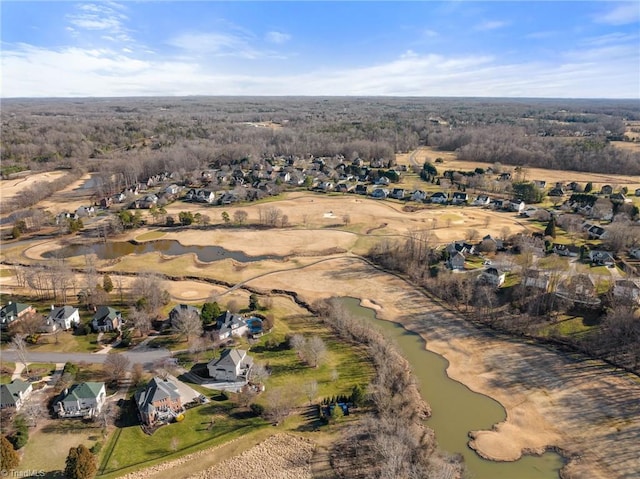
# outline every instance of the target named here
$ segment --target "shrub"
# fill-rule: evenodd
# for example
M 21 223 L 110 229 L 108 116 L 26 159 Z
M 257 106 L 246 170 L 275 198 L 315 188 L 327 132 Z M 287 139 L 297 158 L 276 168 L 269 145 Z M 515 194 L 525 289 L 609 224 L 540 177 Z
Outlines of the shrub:
M 252 403 L 250 406 L 250 410 L 257 416 L 261 416 L 264 414 L 265 408 L 260 404 L 256 403 Z

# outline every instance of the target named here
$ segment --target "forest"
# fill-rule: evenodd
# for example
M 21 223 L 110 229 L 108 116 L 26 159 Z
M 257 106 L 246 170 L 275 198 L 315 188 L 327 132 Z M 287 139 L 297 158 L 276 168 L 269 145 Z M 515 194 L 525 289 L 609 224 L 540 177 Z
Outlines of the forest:
M 459 159 L 503 164 L 604 173 L 625 171 L 631 174 L 640 174 L 640 153 L 613 147 L 611 140 L 632 140 L 624 135 L 628 123 L 640 120 L 640 106 L 633 100 L 452 99 L 438 98 L 205 97 L 74 99 L 2 99 L 1 170 L 3 177 L 24 170 L 40 171 L 65 168 L 119 175 L 127 185 L 166 171 L 190 172 L 207 167 L 218 168 L 243 161 L 262 162 L 275 156 L 326 157 L 341 155 L 349 161 L 358 157 L 364 160 L 379 159 L 392 163 L 396 153 L 409 151 L 424 145 L 456 153 Z

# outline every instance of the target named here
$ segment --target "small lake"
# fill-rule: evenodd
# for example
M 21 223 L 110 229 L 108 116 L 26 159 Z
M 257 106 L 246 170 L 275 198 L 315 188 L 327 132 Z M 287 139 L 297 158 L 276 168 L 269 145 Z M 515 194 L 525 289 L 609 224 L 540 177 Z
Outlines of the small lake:
M 157 252 L 167 256 L 178 256 L 188 254 L 195 254 L 200 262 L 213 262 L 229 258 L 244 263 L 268 260 L 282 260 L 282 256 L 268 255 L 250 256 L 240 251 L 231 251 L 219 246 L 212 245 L 200 246 L 185 246 L 175 240 L 155 240 L 141 243 L 127 242 L 106 242 L 84 245 L 75 244 L 42 254 L 47 258 L 66 258 L 91 254 L 96 254 L 98 258 L 106 260 L 119 258 L 124 256 Z
M 432 415 L 425 423 L 435 431 L 438 444 L 441 449 L 450 453 L 458 453 L 462 455 L 472 478 L 477 479 L 559 479 L 559 471 L 565 462 L 559 454 L 548 452 L 541 456 L 523 456 L 520 460 L 513 462 L 496 462 L 483 459 L 468 447 L 468 431 L 491 429 L 492 425 L 503 421 L 506 416 L 503 406 L 490 397 L 474 392 L 462 384 L 448 377 L 446 370 L 449 362 L 441 356 L 425 349 L 425 342 L 418 334 L 408 331 L 396 323 L 378 319 L 372 309 L 361 307 L 357 298 L 341 298 L 341 302 L 351 313 L 370 321 L 389 338 L 394 341 L 403 355 L 410 363 L 414 374 L 417 378 L 422 396 L 431 405 Z

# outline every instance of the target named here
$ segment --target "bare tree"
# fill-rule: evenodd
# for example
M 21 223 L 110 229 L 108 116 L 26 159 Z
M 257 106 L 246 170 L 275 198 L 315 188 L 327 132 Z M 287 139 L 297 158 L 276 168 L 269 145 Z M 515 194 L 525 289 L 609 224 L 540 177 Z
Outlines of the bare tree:
M 201 336 L 203 332 L 202 320 L 196 312 L 187 310 L 181 310 L 173 321 L 172 326 L 173 330 L 186 338 L 189 343 L 195 338 L 197 338 Z
M 304 356 L 307 363 L 312 367 L 317 368 L 324 360 L 326 356 L 327 350 L 326 346 L 324 342 L 319 336 L 314 336 L 306 342 L 304 349 Z
M 147 311 L 143 309 L 144 310 L 134 310 L 129 317 L 129 318 L 133 323 L 135 329 L 139 332 L 141 336 L 147 335 L 151 329 L 151 315 Z
M 281 387 L 270 390 L 267 394 L 267 405 L 265 409 L 265 418 L 275 424 L 278 424 L 286 418 L 290 413 L 295 402 L 292 393 L 293 392 Z
M 261 363 L 254 363 L 250 370 L 249 377 L 250 381 L 254 383 L 263 383 L 267 380 L 270 375 L 270 373 L 266 366 Z
M 237 395 L 238 402 L 241 406 L 246 407 L 250 405 L 253 402 L 257 395 L 257 391 L 252 387 L 248 385 L 244 385 Z
M 158 275 L 151 273 L 146 273 L 137 277 L 132 284 L 131 290 L 134 299 L 150 313 L 156 313 L 162 305 L 166 304 L 168 300 L 168 294 L 162 286 L 162 278 Z
M 22 334 L 16 334 L 12 340 L 12 346 L 14 347 L 19 361 L 22 362 L 28 375 L 30 374 L 27 359 L 27 346 L 25 340 L 26 335 Z
M 302 386 L 302 390 L 309 401 L 309 405 L 311 405 L 317 394 L 318 390 L 318 384 L 316 380 L 310 380 L 312 381 L 305 382 Z
M 114 383 L 123 378 L 130 365 L 130 361 L 127 357 L 120 353 L 110 353 L 105 360 L 103 367 L 105 374 L 110 381 Z
M 245 224 L 247 220 L 248 216 L 247 212 L 243 210 L 236 210 L 233 215 L 234 222 L 240 225 Z

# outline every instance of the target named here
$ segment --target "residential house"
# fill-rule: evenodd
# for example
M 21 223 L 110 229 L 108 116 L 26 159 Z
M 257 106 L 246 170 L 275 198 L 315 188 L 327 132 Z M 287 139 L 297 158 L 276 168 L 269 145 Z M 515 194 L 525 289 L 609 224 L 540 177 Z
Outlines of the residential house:
M 503 181 L 507 181 L 511 180 L 511 173 L 502 173 L 498 176 L 498 180 Z
M 145 209 L 149 209 L 157 205 L 159 199 L 157 195 L 153 194 L 149 194 L 138 200 L 134 201 L 133 208 Z
M 108 332 L 117 330 L 120 331 L 123 321 L 120 311 L 119 311 L 107 306 L 99 306 L 92 320 L 92 327 L 95 332 Z
M 550 283 L 550 277 L 549 273 L 542 271 L 534 269 L 527 269 L 523 274 L 523 279 L 522 284 L 526 287 L 548 291 Z
M 424 202 L 428 196 L 426 192 L 422 190 L 416 190 L 411 193 L 410 198 L 411 201 L 422 202 Z
M 610 185 L 604 185 L 601 187 L 600 194 L 605 195 L 609 195 L 613 193 L 613 187 Z
M 632 199 L 628 199 L 623 193 L 619 192 L 618 193 L 614 193 L 609 196 L 609 198 L 612 202 L 621 203 L 630 203 Z
M 467 193 L 463 192 L 455 192 L 452 194 L 452 198 L 451 200 L 452 204 L 458 205 L 467 203 L 469 199 L 469 195 Z
M 614 284 L 613 293 L 614 297 L 618 298 L 623 299 L 625 303 L 631 303 L 640 304 L 640 279 L 623 279 L 617 280 Z
M 494 286 L 499 287 L 505 283 L 506 273 L 502 271 L 495 267 L 490 267 L 483 271 L 480 275 L 480 279 Z
M 492 201 L 492 205 L 494 209 L 499 210 L 508 209 L 509 201 L 510 200 L 499 199 L 495 199 L 493 200 Z
M 174 196 L 178 194 L 179 193 L 181 189 L 178 185 L 174 184 L 171 184 L 164 188 L 163 192 L 168 195 Z
M 635 191 L 635 195 L 636 197 L 640 197 L 640 188 L 637 188 Z
M 374 183 L 379 186 L 387 186 L 390 184 L 390 180 L 389 178 L 385 176 L 382 176 L 378 178 Z
M 220 358 L 211 360 L 207 365 L 209 376 L 218 381 L 230 381 L 234 382 L 243 381 L 247 381 L 253 362 L 253 358 L 247 355 L 246 350 L 232 349 L 227 349 L 222 353 Z
M 336 184 L 335 189 L 336 192 L 347 193 L 349 192 L 352 187 L 346 183 L 342 182 Z
M 325 192 L 329 192 L 334 190 L 335 186 L 333 182 L 331 181 L 324 181 L 319 184 L 318 188 L 323 191 Z
M 174 307 L 169 313 L 169 320 L 171 325 L 174 326 L 177 320 L 184 317 L 192 315 L 199 318 L 200 316 L 200 311 L 195 307 L 191 305 L 183 304 L 179 304 Z
M 405 196 L 405 189 L 401 188 L 394 188 L 390 194 L 389 196 L 394 199 L 403 200 Z
M 629 255 L 633 258 L 638 259 L 640 259 L 640 248 L 635 248 L 629 251 Z
M 611 267 L 615 265 L 615 260 L 611 253 L 607 251 L 597 250 L 593 250 L 589 252 L 589 258 L 592 265 L 599 266 L 611 266 Z
M 565 192 L 563 188 L 558 187 L 554 187 L 548 192 L 548 196 L 555 197 L 560 197 L 564 196 Z
M 72 417 L 96 417 L 100 412 L 106 400 L 106 393 L 105 384 L 101 382 L 83 382 L 85 383 L 75 384 L 68 389 L 64 390 L 59 399 L 54 402 L 54 409 L 59 417 L 63 418 Z
M 10 301 L 0 309 L 0 329 L 7 329 L 14 324 L 23 319 L 33 316 L 36 312 L 33 306 L 27 304 Z
M 33 389 L 31 383 L 23 381 L 19 379 L 15 379 L 9 383 L 0 385 L 0 409 L 13 408 L 11 409 L 19 410 L 28 396 L 30 395 Z
M 177 385 L 173 379 L 169 378 L 162 378 L 156 376 L 150 380 L 147 385 L 139 390 L 134 394 L 134 398 L 139 414 L 142 423 L 148 426 L 154 426 L 174 420 L 178 415 L 184 411 Z
M 578 257 L 580 254 L 580 248 L 574 245 L 554 244 L 553 247 L 553 252 L 561 256 L 572 257 Z
M 114 202 L 113 197 L 105 197 L 100 200 L 99 205 L 101 208 L 106 209 L 112 206 L 113 202 Z
M 495 247 L 490 248 L 489 250 L 493 251 L 497 251 L 504 250 L 504 244 L 503 240 L 498 238 L 494 238 L 490 235 L 487 235 L 481 239 L 485 246 L 489 246 L 489 244 L 493 245 Z M 484 250 L 487 251 L 487 250 L 487 249 Z
M 489 196 L 485 195 L 478 195 L 474 201 L 473 200 L 472 205 L 477 206 L 487 206 L 490 204 L 491 200 Z
M 377 199 L 385 199 L 388 197 L 389 193 L 390 192 L 386 189 L 382 188 L 377 188 L 371 193 L 371 197 Z
M 363 184 L 358 184 L 357 186 L 356 184 L 355 193 L 358 194 L 363 195 L 367 195 L 367 186 Z
M 591 225 L 587 230 L 588 235 L 590 239 L 602 239 L 606 238 L 607 234 L 607 231 L 603 228 L 597 225 Z
M 431 195 L 430 199 L 432 203 L 444 204 L 448 202 L 448 198 L 445 192 L 436 192 Z
M 451 253 L 447 261 L 447 265 L 450 269 L 455 270 L 464 270 L 465 262 L 465 256 L 461 253 L 457 251 Z
M 78 217 L 76 213 L 62 212 L 57 215 L 55 219 L 55 224 L 58 225 L 64 225 L 68 224 L 69 221 L 78 219 Z
M 546 181 L 544 180 L 533 180 L 533 184 L 539 189 L 544 189 L 546 186 Z
M 221 314 L 216 320 L 215 329 L 219 339 L 221 340 L 229 338 L 233 336 L 240 337 L 248 331 L 248 326 L 245 318 L 240 315 L 231 313 L 230 311 Z
M 589 274 L 578 274 L 568 277 L 559 283 L 556 289 L 556 294 L 561 297 L 568 300 L 579 303 L 591 305 L 595 305 L 600 303 L 600 301 L 597 297 L 595 284 Z
M 463 241 L 456 241 L 447 245 L 445 249 L 448 253 L 453 254 L 451 253 L 459 252 L 463 254 L 476 254 L 476 248 L 474 245 L 467 243 Z
M 95 214 L 95 207 L 93 206 L 81 206 L 77 208 L 76 212 L 76 216 L 80 218 L 94 216 Z
M 522 213 L 525 210 L 526 206 L 525 202 L 520 200 L 515 199 L 508 202 L 507 207 L 508 210 L 511 211 L 518 213 Z
M 54 330 L 58 328 L 64 330 L 68 330 L 77 325 L 80 324 L 79 310 L 76 308 L 68 305 L 57 307 L 51 304 L 51 309 L 45 320 L 45 324 Z

